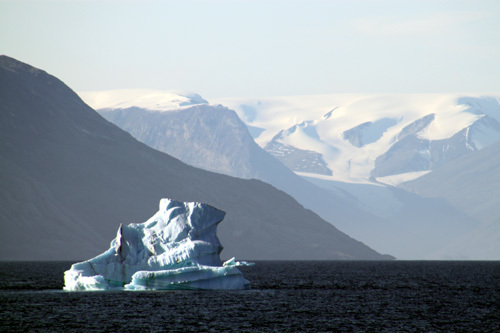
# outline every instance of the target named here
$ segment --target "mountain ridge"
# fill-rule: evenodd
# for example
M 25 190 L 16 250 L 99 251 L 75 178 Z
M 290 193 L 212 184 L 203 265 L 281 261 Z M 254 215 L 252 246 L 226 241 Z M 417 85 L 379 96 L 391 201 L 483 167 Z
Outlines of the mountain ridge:
M 227 212 L 226 218 L 219 227 L 219 236 L 224 247 L 223 255 L 252 259 L 389 259 L 344 234 L 312 212 L 303 208 L 291 197 L 258 180 L 242 180 L 193 168 L 172 157 L 148 147 L 97 114 L 60 80 L 44 72 L 5 56 L 0 56 L 0 157 L 1 161 L 0 218 L 0 258 L 12 260 L 68 260 L 83 259 L 96 255 L 106 248 L 120 222 L 143 222 L 155 210 L 160 198 L 167 197 L 175 200 L 204 202 Z
M 223 104 L 235 110 L 247 125 L 265 129 L 255 140 L 264 148 L 272 143 L 300 150 L 312 151 L 321 156 L 332 173 L 330 180 L 358 183 L 370 182 L 372 176 L 385 183 L 385 177 L 404 176 L 407 181 L 419 175 L 421 171 L 429 171 L 471 151 L 481 149 L 500 140 L 500 107 L 499 98 L 493 96 L 449 94 L 396 94 L 390 95 L 332 94 L 308 96 L 255 98 L 220 98 L 211 102 Z M 413 167 L 412 159 L 421 161 Z M 311 169 L 309 173 L 313 176 L 317 173 Z M 441 153 L 444 148 L 450 153 Z M 306 172 L 303 166 L 299 172 Z M 413 132 L 407 133 L 410 128 Z

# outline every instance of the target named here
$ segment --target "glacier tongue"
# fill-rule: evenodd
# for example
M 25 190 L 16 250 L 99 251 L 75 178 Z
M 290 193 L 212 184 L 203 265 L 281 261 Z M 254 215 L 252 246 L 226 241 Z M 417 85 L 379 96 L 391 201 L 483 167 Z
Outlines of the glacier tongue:
M 236 267 L 252 263 L 238 262 L 233 258 L 222 264 L 219 257 L 222 247 L 216 234 L 217 225 L 223 220 L 226 213 L 206 204 L 193 202 L 184 203 L 161 198 L 159 211 L 145 223 L 134 223 L 127 225 L 120 225 L 116 238 L 112 241 L 109 249 L 97 257 L 72 265 L 71 269 L 65 272 L 65 290 L 72 291 L 118 289 L 136 290 L 155 289 L 248 289 L 250 284 Z

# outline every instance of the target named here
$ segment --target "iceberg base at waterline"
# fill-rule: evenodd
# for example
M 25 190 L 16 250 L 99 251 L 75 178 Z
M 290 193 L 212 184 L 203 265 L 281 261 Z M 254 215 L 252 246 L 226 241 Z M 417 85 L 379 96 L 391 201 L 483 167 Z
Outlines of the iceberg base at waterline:
M 223 220 L 225 213 L 209 205 L 195 202 L 180 202 L 168 199 L 161 199 L 159 211 L 145 223 L 132 223 L 128 225 L 120 225 L 116 238 L 112 241 L 109 249 L 101 255 L 83 262 L 73 264 L 64 274 L 65 285 L 64 290 L 73 291 L 123 289 L 124 290 L 167 290 L 190 289 L 213 290 L 233 290 L 250 289 L 250 284 L 237 267 L 254 264 L 232 259 L 222 263 L 219 256 L 223 248 L 216 234 L 217 225 Z

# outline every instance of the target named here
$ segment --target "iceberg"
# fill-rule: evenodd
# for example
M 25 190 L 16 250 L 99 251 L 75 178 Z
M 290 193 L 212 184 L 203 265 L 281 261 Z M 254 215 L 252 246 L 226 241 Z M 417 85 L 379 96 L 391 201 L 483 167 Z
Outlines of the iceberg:
M 216 234 L 217 225 L 224 219 L 225 212 L 204 203 L 192 202 L 180 202 L 168 199 L 161 199 L 159 211 L 144 223 L 121 224 L 115 237 L 107 251 L 91 259 L 74 264 L 64 274 L 65 285 L 63 289 L 69 291 L 102 290 L 116 289 L 131 290 L 165 290 L 190 289 L 213 290 L 238 290 L 250 288 L 250 283 L 243 276 L 237 266 L 253 265 L 253 263 L 235 261 L 234 258 L 222 263 L 219 256 L 223 248 Z

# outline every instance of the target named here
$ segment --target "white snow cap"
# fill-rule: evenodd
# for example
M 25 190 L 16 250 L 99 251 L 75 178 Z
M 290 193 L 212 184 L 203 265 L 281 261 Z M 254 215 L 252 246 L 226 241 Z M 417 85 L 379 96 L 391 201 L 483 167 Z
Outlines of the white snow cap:
M 499 94 L 492 96 L 485 96 L 478 94 L 331 94 L 325 95 L 290 96 L 257 98 L 223 98 L 211 100 L 211 103 L 224 105 L 235 110 L 239 116 L 247 125 L 263 129 L 255 140 L 264 149 L 272 140 L 288 147 L 320 153 L 333 175 L 327 176 L 308 172 L 309 177 L 356 183 L 372 183 L 372 174 L 377 158 L 385 153 L 400 140 L 403 132 L 417 129 L 416 138 L 429 141 L 446 140 L 463 130 L 469 128 L 474 129 L 466 133 L 468 141 L 474 144 L 475 148 L 480 149 L 500 140 L 500 111 Z M 422 175 L 424 170 L 409 170 L 405 173 L 397 173 L 398 179 L 380 179 L 392 184 L 410 180 Z M 275 139 L 281 131 L 282 136 Z
M 154 111 L 169 111 L 201 104 L 209 104 L 200 95 L 190 91 L 174 90 L 169 90 L 165 91 L 159 90 L 135 89 L 126 89 L 124 90 L 117 90 L 95 91 L 80 92 L 79 95 L 88 105 L 95 109 L 124 109 L 132 107 L 137 107 Z

